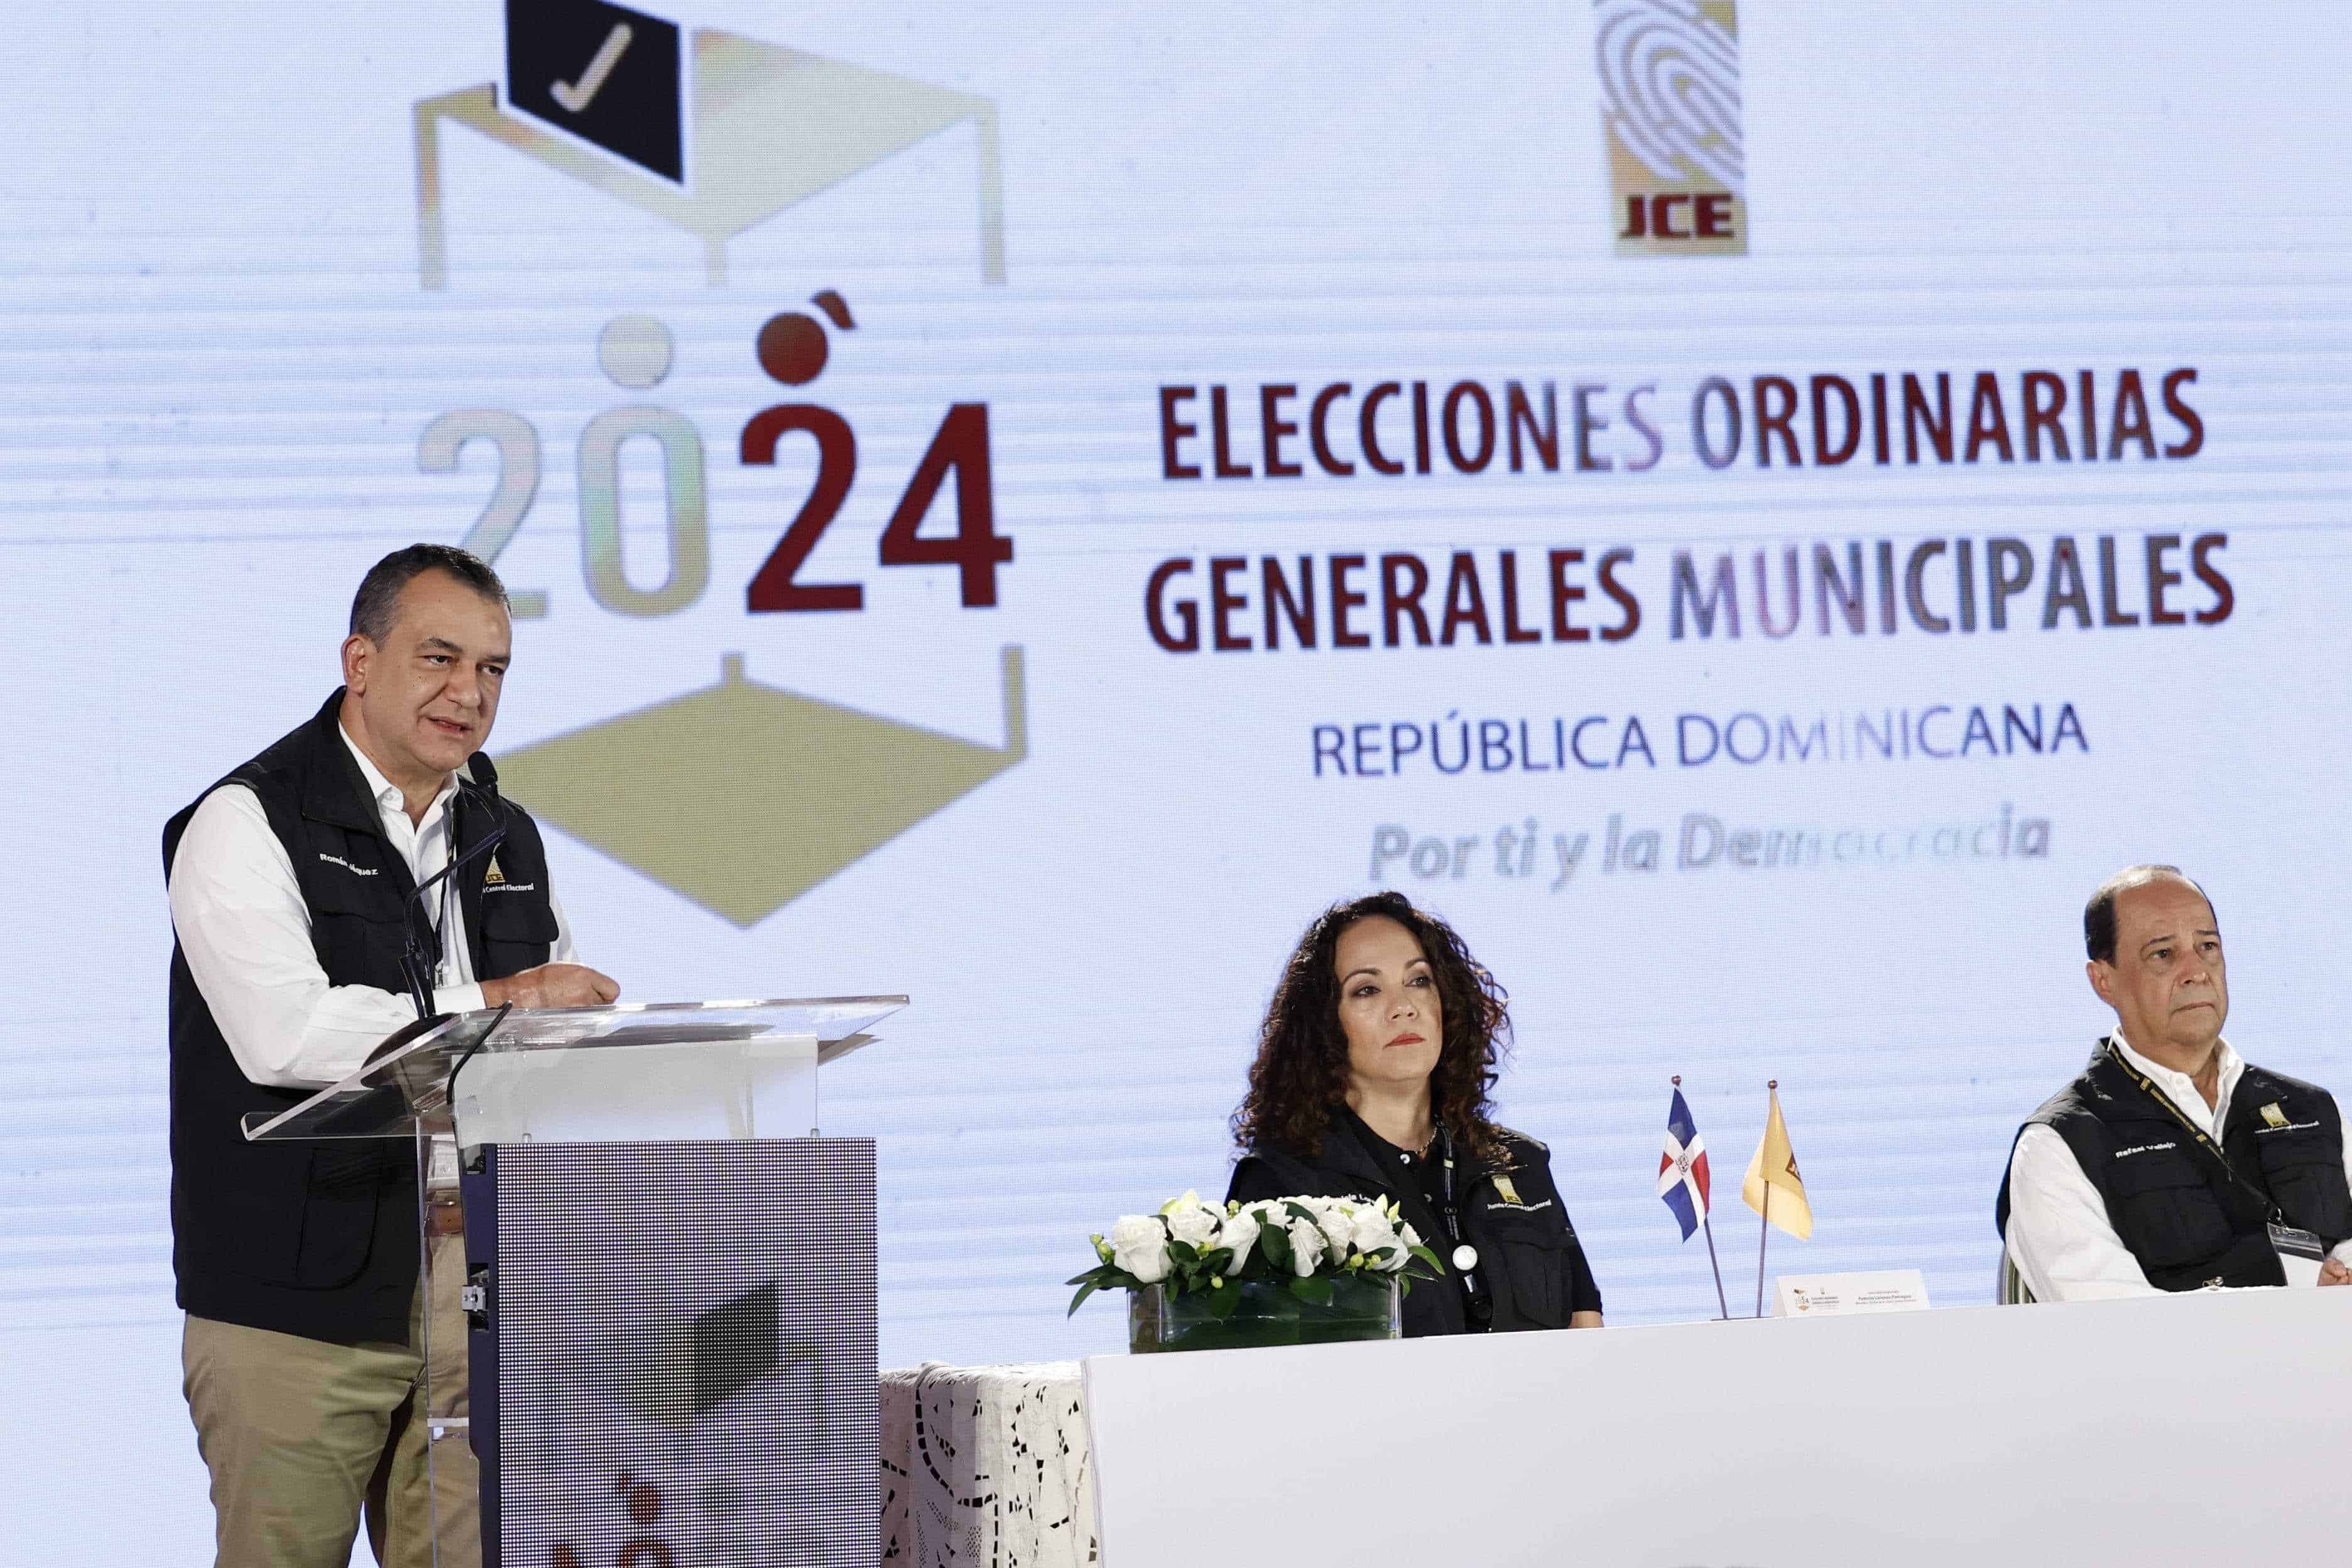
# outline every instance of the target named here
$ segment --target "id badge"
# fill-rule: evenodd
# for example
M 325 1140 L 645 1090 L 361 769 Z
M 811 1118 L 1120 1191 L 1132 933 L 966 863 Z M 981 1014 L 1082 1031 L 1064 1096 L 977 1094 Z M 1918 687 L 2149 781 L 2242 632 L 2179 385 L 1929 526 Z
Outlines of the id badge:
M 2326 1252 L 2317 1236 L 2306 1230 L 2273 1222 L 2267 1226 L 2270 1241 L 2279 1258 L 2288 1286 L 2316 1286 Z

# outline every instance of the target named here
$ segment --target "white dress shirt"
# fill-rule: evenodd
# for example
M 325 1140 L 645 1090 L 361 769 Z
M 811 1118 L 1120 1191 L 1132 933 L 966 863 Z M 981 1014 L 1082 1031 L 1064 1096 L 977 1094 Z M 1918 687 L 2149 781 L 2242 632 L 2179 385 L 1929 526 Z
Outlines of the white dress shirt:
M 2014 1146 L 2010 1166 L 2011 1214 L 2007 1232 L 2007 1252 L 2037 1301 L 2078 1300 L 2160 1294 L 2113 1227 L 2104 1201 L 2061 1134 L 2046 1125 L 2028 1125 Z M 2191 1078 L 2157 1064 L 2133 1049 L 2116 1030 L 2109 1037 L 2127 1064 L 2157 1084 L 2188 1119 L 2218 1143 L 2245 1062 L 2225 1041 L 2218 1043 L 2219 1081 L 2217 1102 L 2210 1110 Z M 2352 1239 L 2336 1246 L 2331 1256 L 2352 1264 Z M 2345 1137 L 2347 1181 L 2352 1181 L 2352 1136 Z
M 354 1073 L 386 1037 L 416 1018 L 414 1001 L 404 994 L 364 986 L 331 986 L 310 940 L 310 916 L 288 851 L 270 826 L 257 795 L 241 784 L 215 789 L 198 805 L 182 838 L 167 878 L 173 926 L 190 971 L 242 1072 L 257 1084 L 301 1089 L 327 1086 Z M 402 795 L 339 726 L 339 731 L 373 795 L 383 830 L 418 883 L 447 865 L 450 850 L 448 805 L 457 790 L 454 778 L 446 784 L 420 821 L 411 822 Z M 460 903 L 452 897 L 431 900 L 436 926 L 446 924 L 433 1005 L 441 1013 L 470 1012 L 486 1005 L 472 969 Z M 558 930 L 550 962 L 577 963 L 568 921 L 550 889 Z

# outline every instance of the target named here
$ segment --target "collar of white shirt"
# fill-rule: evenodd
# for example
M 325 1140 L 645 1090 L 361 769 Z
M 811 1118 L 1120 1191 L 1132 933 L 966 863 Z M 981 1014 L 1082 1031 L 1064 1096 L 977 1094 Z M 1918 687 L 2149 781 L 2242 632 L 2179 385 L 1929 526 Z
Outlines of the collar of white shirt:
M 388 820 L 393 814 L 406 816 L 405 796 L 381 771 L 338 721 L 338 732 L 360 769 L 380 811 Z M 420 833 L 430 827 L 446 809 L 457 786 L 457 774 L 452 773 L 446 780 L 422 818 L 413 826 Z
M 2157 1084 L 2181 1111 L 2198 1124 L 2200 1130 L 2217 1139 L 2230 1105 L 2233 1091 L 2247 1065 L 2225 1040 L 2218 1042 L 2219 1082 L 2217 1101 L 2210 1110 L 2191 1078 L 2154 1062 L 2134 1049 L 2116 1028 L 2107 1037 L 2127 1064 Z

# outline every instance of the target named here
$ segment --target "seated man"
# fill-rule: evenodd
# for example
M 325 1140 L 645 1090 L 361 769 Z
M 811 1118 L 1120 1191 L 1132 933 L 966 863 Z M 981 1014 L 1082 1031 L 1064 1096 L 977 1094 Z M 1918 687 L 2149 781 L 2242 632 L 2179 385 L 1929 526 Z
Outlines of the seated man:
M 2218 920 L 2201 889 L 2173 867 L 2143 865 L 2118 873 L 2095 892 L 2084 911 L 2089 981 L 2118 1021 L 2081 1075 L 2037 1110 L 2017 1135 L 1996 1211 L 2010 1258 L 2036 1300 L 2065 1300 L 2286 1283 L 2282 1253 L 2314 1259 L 2325 1248 L 2319 1284 L 2352 1283 L 2352 1181 L 2347 1178 L 2345 1120 L 2326 1089 L 2247 1063 L 2221 1036 L 2229 1005 Z

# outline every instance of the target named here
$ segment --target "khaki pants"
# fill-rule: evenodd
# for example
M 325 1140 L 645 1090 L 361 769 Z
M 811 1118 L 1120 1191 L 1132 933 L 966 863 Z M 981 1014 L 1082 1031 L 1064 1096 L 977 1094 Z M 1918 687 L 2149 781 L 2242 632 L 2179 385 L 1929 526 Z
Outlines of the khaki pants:
M 216 1568 L 346 1568 L 362 1519 L 383 1568 L 430 1568 L 435 1562 L 433 1499 L 439 1497 L 438 1563 L 442 1568 L 475 1568 L 480 1562 L 477 1465 L 463 1427 L 430 1443 L 426 1416 L 463 1416 L 467 1410 L 465 1322 L 457 1294 L 464 1280 L 463 1237 L 433 1237 L 430 1410 L 426 1407 L 423 1359 L 411 1345 L 373 1343 L 345 1346 L 189 1316 L 184 1331 L 184 1383 L 216 1514 Z M 423 1283 L 418 1311 L 412 1319 L 411 1344 L 419 1341 Z

